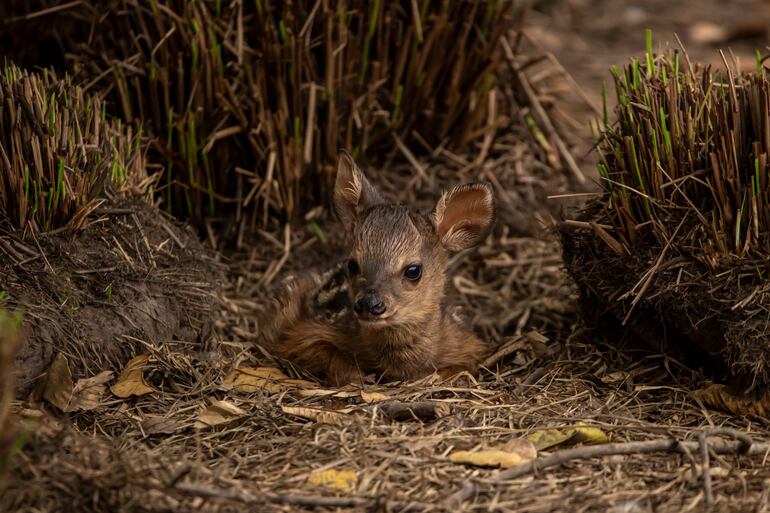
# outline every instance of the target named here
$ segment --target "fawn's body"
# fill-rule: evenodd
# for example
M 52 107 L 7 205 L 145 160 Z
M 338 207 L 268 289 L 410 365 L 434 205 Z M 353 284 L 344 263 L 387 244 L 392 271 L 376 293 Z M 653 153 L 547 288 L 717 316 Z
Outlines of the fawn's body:
M 334 194 L 335 208 L 347 234 L 349 259 L 326 273 L 309 273 L 290 279 L 278 293 L 275 304 L 260 327 L 267 350 L 320 378 L 338 384 L 353 382 L 372 372 L 391 379 L 411 379 L 437 372 L 445 376 L 465 370 L 474 372 L 489 349 L 445 304 L 446 269 L 449 253 L 472 247 L 481 242 L 490 230 L 494 217 L 494 202 L 489 186 L 482 184 L 458 186 L 442 196 L 431 213 L 426 216 L 413 212 L 408 207 L 386 203 L 346 153 L 340 159 Z

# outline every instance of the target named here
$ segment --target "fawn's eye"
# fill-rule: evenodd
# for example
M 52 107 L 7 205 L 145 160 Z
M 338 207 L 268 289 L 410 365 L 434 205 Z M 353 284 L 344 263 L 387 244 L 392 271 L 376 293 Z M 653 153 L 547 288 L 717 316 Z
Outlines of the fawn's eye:
M 355 276 L 359 272 L 359 268 L 358 264 L 355 259 L 350 259 L 348 262 L 347 267 L 348 271 L 351 276 Z
M 416 281 L 420 279 L 422 272 L 422 267 L 419 265 L 408 265 L 404 270 L 404 277 L 411 281 Z

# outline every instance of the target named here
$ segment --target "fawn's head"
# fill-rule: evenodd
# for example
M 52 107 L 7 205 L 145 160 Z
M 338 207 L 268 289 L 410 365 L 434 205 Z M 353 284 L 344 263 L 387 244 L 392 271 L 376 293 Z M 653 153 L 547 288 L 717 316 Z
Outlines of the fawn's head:
M 429 214 L 421 215 L 404 206 L 388 203 L 367 179 L 348 153 L 341 153 L 333 195 L 335 209 L 346 230 L 350 253 L 349 270 L 351 277 L 351 298 L 357 318 L 368 328 L 382 328 L 423 322 L 438 313 L 444 292 L 448 254 L 475 246 L 484 240 L 494 223 L 494 198 L 490 186 L 483 183 L 460 185 L 443 194 Z

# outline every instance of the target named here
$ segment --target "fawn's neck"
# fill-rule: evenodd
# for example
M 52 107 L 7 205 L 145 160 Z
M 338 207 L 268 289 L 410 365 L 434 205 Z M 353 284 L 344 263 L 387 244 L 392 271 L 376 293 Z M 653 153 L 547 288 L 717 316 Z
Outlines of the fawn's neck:
M 389 377 L 397 379 L 405 379 L 425 374 L 425 371 L 432 372 L 442 334 L 442 328 L 443 316 L 440 307 L 435 311 L 416 322 L 394 326 L 370 327 L 361 324 L 359 336 L 361 342 L 367 349 L 370 365 Z

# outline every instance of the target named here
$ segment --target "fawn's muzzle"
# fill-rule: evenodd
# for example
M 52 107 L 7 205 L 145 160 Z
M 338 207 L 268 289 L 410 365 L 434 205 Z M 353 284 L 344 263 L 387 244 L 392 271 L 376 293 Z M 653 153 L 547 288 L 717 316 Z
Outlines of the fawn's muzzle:
M 354 309 L 357 314 L 370 314 L 374 316 L 381 316 L 386 310 L 386 306 L 382 301 L 375 291 L 370 289 L 364 292 L 364 294 L 357 299 L 354 305 Z

